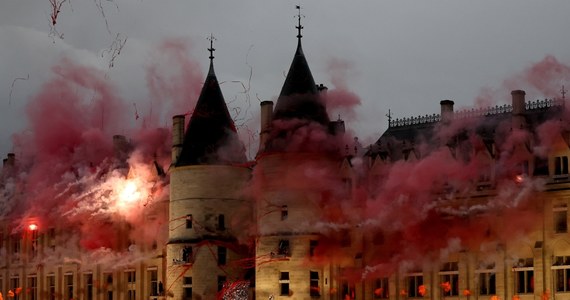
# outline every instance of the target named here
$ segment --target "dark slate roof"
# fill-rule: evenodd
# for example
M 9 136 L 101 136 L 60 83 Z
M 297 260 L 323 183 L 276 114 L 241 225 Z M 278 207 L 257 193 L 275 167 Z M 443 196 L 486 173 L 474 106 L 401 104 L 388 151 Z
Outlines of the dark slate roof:
M 438 118 L 432 119 L 425 122 L 419 121 L 412 124 L 391 126 L 385 131 L 375 144 L 371 145 L 366 155 L 374 157 L 379 156 L 385 159 L 389 157 L 393 160 L 404 159 L 406 151 L 419 145 L 423 145 L 422 149 L 429 151 L 445 145 L 453 149 L 459 144 L 469 139 L 471 132 L 480 137 L 488 151 L 490 152 L 493 144 L 500 148 L 504 138 L 499 135 L 511 130 L 511 121 L 512 113 L 509 111 L 499 113 L 487 114 L 479 116 L 474 116 L 471 122 L 465 122 L 470 125 L 457 131 L 454 136 L 445 141 L 439 140 L 437 132 L 442 126 L 446 126 Z M 526 103 L 527 109 L 524 114 L 525 122 L 529 131 L 533 133 L 537 126 L 550 119 L 559 118 L 563 108 L 556 100 L 536 100 L 538 101 Z M 544 106 L 540 106 L 539 102 L 544 104 Z
M 195 108 L 192 114 L 187 128 L 185 132 L 183 146 L 179 157 L 176 163 L 176 167 L 181 166 L 205 164 L 223 164 L 242 163 L 246 161 L 245 150 L 238 137 L 236 128 L 228 110 L 216 77 L 213 66 L 213 62 L 211 60 L 210 68 Z
M 273 115 L 273 119 L 303 119 L 311 121 L 315 121 L 328 127 L 329 120 L 324 103 L 319 97 L 315 82 L 306 59 L 303 52 L 301 44 L 301 39 L 299 38 L 296 51 L 285 81 L 275 107 Z

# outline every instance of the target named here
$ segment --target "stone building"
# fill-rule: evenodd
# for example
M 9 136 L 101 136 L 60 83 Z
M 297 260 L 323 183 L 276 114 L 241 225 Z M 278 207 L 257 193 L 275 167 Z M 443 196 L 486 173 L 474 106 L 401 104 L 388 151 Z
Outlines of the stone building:
M 501 299 L 570 299 L 570 243 L 567 212 L 570 186 L 568 159 L 570 143 L 564 100 L 525 101 L 525 91 L 513 91 L 510 105 L 456 112 L 450 99 L 441 101 L 440 114 L 392 120 L 378 141 L 364 149 L 346 134 L 343 120 L 330 121 L 326 106 L 327 88 L 316 84 L 302 49 L 302 29 L 299 16 L 297 48 L 277 102 L 263 101 L 260 108 L 260 146 L 254 161 L 247 161 L 214 71 L 213 47 L 210 47 L 210 67 L 195 108 L 186 126 L 185 115 L 173 117 L 172 161 L 169 173 L 169 199 L 163 199 L 145 210 L 145 221 L 163 217 L 169 224 L 162 243 L 140 244 L 140 259 L 115 268 L 83 260 L 70 260 L 54 249 L 69 233 L 59 226 L 42 227 L 41 216 L 25 219 L 26 228 L 15 228 L 10 220 L 4 220 L 0 233 L 0 291 L 4 298 L 25 300 L 48 299 L 339 299 L 490 299 L 495 296 Z M 133 228 L 124 220 L 112 220 L 117 223 L 118 248 L 127 249 L 137 242 L 124 239 Z M 13 154 L 7 155 L 2 172 L 2 189 L 4 193 L 17 165 Z M 124 162 L 128 147 L 124 138 L 117 136 L 118 162 Z M 421 182 L 412 184 L 405 181 L 421 172 L 426 173 Z M 163 169 L 155 165 L 156 182 L 162 181 Z M 403 170 L 394 186 L 394 168 Z M 387 216 L 402 216 L 401 222 Z M 551 133 L 545 145 L 545 133 Z

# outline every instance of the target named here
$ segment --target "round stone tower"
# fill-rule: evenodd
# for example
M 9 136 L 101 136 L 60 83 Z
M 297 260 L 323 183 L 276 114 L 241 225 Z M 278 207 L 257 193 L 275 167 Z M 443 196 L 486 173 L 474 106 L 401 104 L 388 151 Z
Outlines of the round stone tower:
M 301 46 L 301 27 L 299 13 L 298 42 L 296 51 L 279 97 L 273 111 L 270 103 L 262 103 L 260 147 L 252 180 L 256 202 L 256 218 L 258 233 L 256 248 L 256 299 L 310 299 L 316 297 L 327 297 L 331 282 L 331 266 L 316 261 L 315 250 L 318 246 L 320 237 L 318 230 L 314 227 L 323 219 L 321 207 L 328 188 L 338 172 L 338 158 L 331 149 L 335 145 L 327 145 L 332 139 L 333 135 L 325 105 L 313 78 Z
M 199 98 L 188 124 L 186 131 L 183 130 L 184 120 L 180 115 L 173 118 L 173 159 L 170 175 L 169 236 L 166 253 L 167 281 L 164 287 L 166 295 L 178 299 L 214 299 L 230 283 L 246 280 L 246 271 L 239 262 L 249 254 L 248 248 L 242 245 L 252 221 L 252 205 L 244 196 L 243 192 L 250 176 L 250 170 L 245 164 L 244 149 L 238 139 L 236 129 L 230 116 L 213 69 L 213 50 L 211 46 L 210 68 Z

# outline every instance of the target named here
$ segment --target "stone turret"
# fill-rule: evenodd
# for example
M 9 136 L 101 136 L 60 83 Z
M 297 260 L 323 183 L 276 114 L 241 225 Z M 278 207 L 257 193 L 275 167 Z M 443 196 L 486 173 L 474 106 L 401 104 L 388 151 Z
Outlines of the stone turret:
M 166 254 L 167 280 L 167 293 L 175 299 L 213 299 L 226 282 L 232 282 L 245 279 L 245 269 L 239 268 L 235 261 L 243 258 L 249 252 L 239 244 L 245 241 L 245 235 L 252 219 L 252 205 L 243 197 L 243 190 L 250 176 L 250 169 L 243 166 L 245 161 L 244 149 L 238 139 L 236 129 L 227 108 L 213 68 L 213 50 L 210 46 L 210 68 L 197 103 L 185 132 L 181 129 L 184 123 L 184 118 L 179 116 L 173 118 L 173 166 L 170 173 L 169 236 Z

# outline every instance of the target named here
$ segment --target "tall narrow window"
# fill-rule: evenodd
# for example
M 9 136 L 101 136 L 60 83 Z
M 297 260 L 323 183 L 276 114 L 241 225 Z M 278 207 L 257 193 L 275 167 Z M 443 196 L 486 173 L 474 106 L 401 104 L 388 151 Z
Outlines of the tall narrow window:
M 525 259 L 520 259 L 517 264 L 513 268 L 514 275 L 515 281 L 515 289 L 516 293 L 521 294 L 532 294 L 534 291 L 534 275 L 533 258 L 527 258 Z
M 192 228 L 193 219 L 192 214 L 188 214 L 187 216 L 186 214 L 186 228 L 188 229 Z
M 21 238 L 19 235 L 15 234 L 13 235 L 11 235 L 12 255 L 12 262 L 16 263 L 20 261 L 21 245 Z
M 222 214 L 221 213 L 218 217 L 218 230 L 224 230 L 226 229 L 225 222 L 225 216 Z
M 315 249 L 316 249 L 318 245 L 318 241 L 316 240 L 310 240 L 309 249 L 309 256 L 312 257 L 315 255 Z
M 136 300 L 136 271 L 132 270 L 127 270 L 129 271 L 125 271 L 126 283 L 127 296 L 127 300 Z
M 74 288 L 73 279 L 73 273 L 66 273 L 64 277 L 65 290 L 64 293 L 64 299 L 73 299 Z
M 56 298 L 56 294 L 55 275 L 53 274 L 51 274 L 46 277 L 48 293 L 48 299 L 51 300 L 55 300 Z
M 385 278 L 377 278 L 374 283 L 374 287 L 373 296 L 374 299 L 388 299 L 389 297 L 389 281 L 387 277 L 383 277 Z
M 282 205 L 281 210 L 281 220 L 286 220 L 288 217 L 288 206 L 286 205 Z
M 227 264 L 227 248 L 219 246 L 218 247 L 217 249 L 218 253 L 218 265 L 222 266 Z
M 16 291 L 16 289 L 20 287 L 20 284 L 19 277 L 15 276 L 17 277 L 14 277 L 10 278 L 10 285 L 9 289 L 12 291 Z M 20 299 L 18 294 L 15 293 L 14 297 L 11 298 L 15 300 L 16 300 Z
M 347 299 L 353 300 L 351 299 L 356 299 L 355 288 L 356 287 L 352 284 L 349 284 L 347 280 L 342 280 L 341 287 L 341 299 L 345 300 L 345 299 L 349 300 Z
M 290 293 L 289 288 L 290 281 L 289 276 L 289 272 L 281 272 L 280 275 L 279 283 L 280 285 L 280 295 L 283 296 L 288 296 Z
M 496 295 L 496 271 L 494 263 L 490 264 L 479 263 L 480 266 L 475 272 L 478 277 L 478 287 L 479 295 L 485 296 L 492 295 Z
M 183 300 L 191 300 L 192 298 L 192 277 L 186 276 L 183 279 Z
M 149 295 L 152 297 L 157 296 L 159 295 L 158 288 L 158 271 L 155 269 L 148 270 L 149 290 L 150 288 Z
M 84 283 L 85 299 L 88 300 L 93 300 L 93 274 L 91 273 L 88 273 L 84 274 Z
M 193 256 L 193 250 L 192 246 L 184 246 L 181 251 L 182 251 L 181 259 L 182 263 L 188 263 L 192 262 Z
M 419 287 L 423 285 L 423 275 L 420 273 L 411 273 L 413 274 L 409 274 L 405 277 L 405 281 L 407 289 L 407 293 L 408 297 L 423 297 L 419 292 Z
M 38 287 L 37 276 L 35 275 L 33 275 L 28 277 L 28 284 L 27 282 L 28 290 L 27 292 L 28 296 L 28 300 L 37 300 L 38 298 Z
M 320 296 L 319 277 L 319 273 L 316 271 L 310 271 L 310 296 L 313 297 L 318 297 Z
M 38 231 L 37 229 L 33 230 L 30 230 L 30 250 L 29 248 L 30 254 L 30 258 L 33 259 L 37 257 L 39 248 Z
M 442 294 L 444 296 L 459 296 L 459 290 L 458 286 L 459 282 L 459 275 L 458 262 L 449 262 L 444 264 L 443 265 L 441 271 L 439 272 L 441 284 Z
M 290 249 L 289 240 L 280 240 L 278 246 L 278 250 L 277 254 L 279 255 L 288 256 L 290 255 Z
M 567 233 L 568 231 L 567 218 L 567 204 L 565 203 L 560 203 L 558 204 L 554 204 L 553 209 L 553 213 L 554 229 L 555 233 Z
M 113 290 L 113 277 L 112 273 L 104 273 L 104 277 L 106 282 L 106 289 L 107 287 L 106 294 L 107 296 L 106 300 L 113 300 L 113 295 L 114 297 Z
M 555 276 L 555 286 L 556 292 L 570 292 L 570 256 L 556 256 L 553 261 L 553 264 L 552 268 L 554 272 Z
M 226 276 L 218 276 L 218 282 L 217 280 L 218 287 L 217 289 L 219 293 L 220 292 L 224 289 L 224 284 L 225 284 L 227 279 Z
M 559 157 L 555 157 L 555 171 L 554 175 L 558 176 L 563 175 L 568 175 L 568 157 L 566 156 L 561 156 Z

